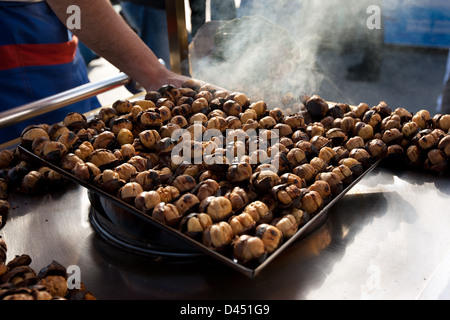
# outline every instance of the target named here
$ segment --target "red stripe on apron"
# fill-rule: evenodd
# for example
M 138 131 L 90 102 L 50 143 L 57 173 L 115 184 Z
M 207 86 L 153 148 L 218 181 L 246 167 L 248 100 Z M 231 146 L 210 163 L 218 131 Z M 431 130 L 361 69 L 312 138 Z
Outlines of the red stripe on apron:
M 54 65 L 68 63 L 73 61 L 75 57 L 78 41 L 77 37 L 73 36 L 72 40 L 67 42 L 51 44 L 24 44 L 6 45 L 0 46 L 0 70 L 12 69 L 21 67 L 36 66 Z

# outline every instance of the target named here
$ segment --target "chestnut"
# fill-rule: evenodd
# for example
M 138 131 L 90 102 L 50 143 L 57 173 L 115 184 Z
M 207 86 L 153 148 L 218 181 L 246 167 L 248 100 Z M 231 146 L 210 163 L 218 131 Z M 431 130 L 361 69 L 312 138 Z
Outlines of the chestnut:
M 343 184 L 341 180 L 340 179 L 339 175 L 333 172 L 323 172 L 316 175 L 316 181 L 318 180 L 322 180 L 327 182 L 330 187 L 333 194 L 333 195 L 337 195 L 343 191 Z
M 256 229 L 255 236 L 260 238 L 263 242 L 265 251 L 269 254 L 274 252 L 275 250 L 279 248 L 283 240 L 283 233 L 275 226 L 268 224 L 260 224 Z
M 10 208 L 11 208 L 9 202 L 6 200 L 0 200 L 0 228 L 4 225 L 9 214 Z
M 232 205 L 230 200 L 223 196 L 214 197 L 216 196 L 211 196 L 201 201 L 199 208 L 201 213 L 206 213 L 211 216 L 212 220 L 216 222 L 223 220 L 228 217 L 232 214 Z
M 202 213 L 191 213 L 181 219 L 180 225 L 180 231 L 190 237 L 201 240 L 201 237 L 204 231 L 214 223 L 211 218 L 208 214 Z
M 423 163 L 423 157 L 421 148 L 415 145 L 411 145 L 405 150 L 406 162 L 407 164 L 413 167 L 417 167 Z
M 34 125 L 33 125 L 26 127 L 22 132 L 20 137 L 21 143 L 21 145 L 25 148 L 29 150 L 31 150 L 32 144 L 34 140 L 40 137 L 50 138 L 47 132 L 47 131 L 40 126 Z
M 295 147 L 291 149 L 290 149 L 288 153 L 287 154 L 287 158 L 289 162 L 292 167 L 296 167 L 303 164 L 307 163 L 307 156 L 304 150 Z
M 181 220 L 182 216 L 175 205 L 169 203 L 169 204 L 162 202 L 157 204 L 154 208 L 152 212 L 152 218 L 153 218 L 157 221 L 161 222 L 163 224 L 170 226 L 174 226 Z
M 0 169 L 5 169 L 10 167 L 13 162 L 14 158 L 15 158 L 14 153 L 12 150 L 9 150 L 5 149 L 0 151 Z
M 96 149 L 105 149 L 112 150 L 118 145 L 117 140 L 115 134 L 109 131 L 104 131 L 98 135 L 93 138 L 93 140 L 92 144 L 95 150 Z
M 350 158 L 345 158 L 340 160 L 338 164 L 339 165 L 344 165 L 348 167 L 352 172 L 354 178 L 356 178 L 360 176 L 364 171 L 363 165 L 357 160 L 353 158 L 349 157 Z
M 316 180 L 313 184 L 308 187 L 308 190 L 313 191 L 315 191 L 319 193 L 324 202 L 324 203 L 328 203 L 331 199 L 333 195 L 331 188 L 328 182 L 327 181 L 318 179 L 320 180 Z
M 324 117 L 325 117 L 329 110 L 329 106 L 327 102 L 319 96 L 317 95 L 313 95 L 308 101 L 307 99 L 305 106 L 313 121 L 319 121 Z
M 443 153 L 447 158 L 450 158 L 450 135 L 448 135 L 441 139 L 438 145 L 438 147 Z
M 365 143 L 362 137 L 358 136 L 355 136 L 348 139 L 344 146 L 350 151 L 353 149 L 358 148 L 363 148 L 365 144 Z
M 348 185 L 353 182 L 353 174 L 352 172 L 347 166 L 343 165 L 338 165 L 332 169 L 332 172 L 338 175 L 339 178 L 344 185 L 344 186 Z
M 42 155 L 43 159 L 51 163 L 58 164 L 59 164 L 64 157 L 68 152 L 68 151 L 65 145 L 59 142 L 55 141 L 48 141 L 46 142 L 45 142 L 41 152 L 41 157 Z
M 152 213 L 152 212 L 156 205 L 157 205 L 162 202 L 161 201 L 159 194 L 155 191 L 151 190 L 153 191 L 145 191 L 140 194 L 135 198 L 135 202 L 134 203 L 137 208 L 145 213 L 149 214 Z
M 372 126 L 361 121 L 360 121 L 356 123 L 354 128 L 353 131 L 353 135 L 355 136 L 359 136 L 364 140 L 366 141 L 374 137 L 374 130 Z
M 153 150 L 155 149 L 157 143 L 161 138 L 157 130 L 143 130 L 139 135 L 139 139 L 143 146 L 148 149 Z
M 141 185 L 135 182 L 128 182 L 119 190 L 118 195 L 119 199 L 127 203 L 134 204 L 135 198 L 140 195 L 143 191 Z
M 295 234 L 298 230 L 298 225 L 296 220 L 294 216 L 290 214 L 288 214 L 281 217 L 279 217 L 273 220 L 271 224 L 281 231 L 282 234 L 284 239 L 288 239 L 295 235 Z
M 201 201 L 207 198 L 207 197 L 214 196 L 216 195 L 220 188 L 220 186 L 218 182 L 212 179 L 206 179 L 202 180 L 199 181 L 201 181 L 194 190 L 191 191 L 198 197 L 198 199 Z
M 170 203 L 176 200 L 180 195 L 179 191 L 178 189 L 174 187 L 169 185 L 170 186 L 162 186 L 156 189 L 156 192 L 160 195 L 161 201 L 162 202 L 166 203 Z
M 291 204 L 302 195 L 302 190 L 297 185 L 293 184 L 280 184 L 272 188 L 272 193 L 275 198 L 276 199 L 283 205 L 289 205 Z
M 106 169 L 108 170 L 105 170 L 94 178 L 94 183 L 98 185 L 109 194 L 116 195 L 117 193 L 126 183 L 124 180 L 121 180 L 118 173 L 110 169 Z
M 447 160 L 444 154 L 441 150 L 437 149 L 433 149 L 428 151 L 426 160 L 425 158 L 424 168 L 431 171 L 438 172 L 444 172 L 447 168 Z
M 293 169 L 293 173 L 305 180 L 308 185 L 313 180 L 317 173 L 317 171 L 315 167 L 308 163 L 298 166 Z
M 340 146 L 344 144 L 348 139 L 348 136 L 346 132 L 340 128 L 332 128 L 328 130 L 327 130 L 325 134 L 325 137 L 331 141 L 331 146 L 334 147 Z
M 261 118 L 266 114 L 267 108 L 267 104 L 263 101 L 257 101 L 259 102 L 252 103 L 249 107 L 250 109 L 255 111 L 257 116 L 257 118 Z
M 365 147 L 369 154 L 375 159 L 381 159 L 385 157 L 387 153 L 387 146 L 385 142 L 383 140 L 379 139 L 373 139 L 369 141 Z
M 237 261 L 239 263 L 244 265 L 254 261 L 259 263 L 262 262 L 266 254 L 266 253 L 263 241 L 257 237 L 246 235 L 241 235 L 233 244 L 233 256 Z
M 118 100 L 113 103 L 112 106 L 119 114 L 129 114 L 133 106 L 133 104 L 129 101 L 125 99 L 121 100 Z
M 189 193 L 184 193 L 177 201 L 176 199 L 175 206 L 177 207 L 178 211 L 181 215 L 186 215 L 188 212 L 193 210 L 200 202 L 198 198 L 193 194 Z
M 99 169 L 103 171 L 103 170 L 112 168 L 116 166 L 118 162 L 117 158 L 112 151 L 105 149 L 96 149 L 98 150 L 94 150 L 89 156 L 87 160 L 97 166 Z
M 350 152 L 349 157 L 352 158 L 356 159 L 358 161 L 362 164 L 364 168 L 368 168 L 371 164 L 372 162 L 372 158 L 368 151 L 366 149 L 362 148 L 355 148 Z
M 206 246 L 214 250 L 218 250 L 220 251 L 226 249 L 227 246 L 231 244 L 234 236 L 233 231 L 231 227 L 227 222 L 221 221 L 222 222 L 215 223 L 205 229 L 202 236 L 202 243 Z
M 399 143 L 399 142 L 402 138 L 403 137 L 401 131 L 396 128 L 392 128 L 392 129 L 385 130 L 382 134 L 382 140 L 388 145 L 395 144 Z
M 262 192 L 267 192 L 271 190 L 274 186 L 278 184 L 280 179 L 277 173 L 274 172 L 270 170 L 263 170 L 265 171 L 256 172 L 251 176 L 250 181 L 252 187 L 256 190 Z
M 246 162 L 239 162 L 241 163 L 237 163 L 231 164 L 227 170 L 226 175 L 227 180 L 234 183 L 239 183 L 245 181 L 249 181 L 252 176 L 253 172 L 252 168 L 250 164 Z
M 228 222 L 232 229 L 235 236 L 239 236 L 241 235 L 249 232 L 255 228 L 256 223 L 250 214 L 246 213 L 241 213 L 241 214 L 231 217 L 229 221 Z
M 131 178 L 132 177 L 138 173 L 136 172 L 138 172 L 134 166 L 128 163 L 124 163 L 120 165 L 115 167 L 114 170 L 114 171 L 118 173 L 120 179 L 125 180 L 123 181 L 129 182 Z
M 248 204 L 249 200 L 249 198 L 246 191 L 242 188 L 238 187 L 234 187 L 233 189 L 225 194 L 225 197 L 230 200 L 232 206 L 232 210 L 235 212 L 243 208 Z
M 273 216 L 273 213 L 265 203 L 259 200 L 257 200 L 250 203 L 244 208 L 243 212 L 250 214 L 255 222 L 258 224 L 265 223 L 271 220 Z
M 21 190 L 25 192 L 30 194 L 35 193 L 42 191 L 45 187 L 45 178 L 40 172 L 33 170 L 31 171 L 25 175 L 22 181 Z
M 300 209 L 304 211 L 311 216 L 315 214 L 322 208 L 323 204 L 323 200 L 318 192 L 313 190 L 308 190 L 303 196 L 301 200 L 301 202 Z

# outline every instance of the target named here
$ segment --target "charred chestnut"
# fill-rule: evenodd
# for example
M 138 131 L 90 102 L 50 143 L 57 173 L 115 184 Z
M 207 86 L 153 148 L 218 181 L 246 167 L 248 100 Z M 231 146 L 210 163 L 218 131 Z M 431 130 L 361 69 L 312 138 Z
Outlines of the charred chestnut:
M 216 197 L 212 196 L 203 200 L 200 204 L 199 209 L 201 213 L 206 213 L 211 216 L 212 220 L 216 222 L 223 220 L 228 217 L 232 214 L 232 205 L 230 200 L 223 196 Z
M 166 225 L 170 226 L 174 226 L 181 220 L 182 216 L 182 215 L 179 211 L 175 205 L 169 203 L 169 204 L 162 202 L 157 204 L 154 208 L 152 212 L 152 217 L 156 220 Z
M 272 253 L 277 249 L 278 249 L 281 244 L 283 240 L 283 233 L 276 227 L 272 225 L 268 224 L 260 224 L 256 229 L 255 235 L 261 239 L 263 241 L 265 250 L 268 254 Z
M 231 227 L 227 222 L 221 221 L 210 226 L 206 228 L 206 229 L 203 233 L 202 240 L 203 244 L 212 249 L 217 250 L 224 250 L 227 246 L 231 244 L 234 236 L 233 231 Z
M 281 231 L 282 234 L 284 239 L 288 239 L 295 235 L 295 234 L 298 230 L 298 225 L 296 220 L 294 216 L 290 214 L 288 214 L 281 217 L 274 219 L 271 224 Z
M 315 214 L 322 208 L 323 204 L 323 200 L 318 192 L 313 190 L 308 190 L 303 196 L 301 200 L 301 203 L 300 208 L 311 216 Z
M 257 262 L 262 262 L 263 258 L 265 257 L 266 253 L 263 241 L 257 237 L 246 235 L 242 235 L 234 242 L 233 247 L 233 256 L 237 261 L 239 263 L 243 264 L 247 264 L 254 261 Z
M 272 211 L 269 208 L 265 203 L 259 200 L 256 200 L 247 205 L 244 209 L 243 212 L 250 214 L 255 222 L 258 224 L 265 223 L 269 222 L 272 219 L 273 215 Z
M 135 200 L 136 197 L 140 195 L 143 191 L 141 185 L 135 182 L 130 182 L 128 183 L 127 183 L 120 189 L 118 193 L 118 197 L 124 202 L 134 204 Z
M 238 215 L 231 217 L 228 223 L 231 227 L 235 236 L 239 236 L 241 235 L 249 232 L 255 228 L 256 223 L 250 214 L 246 213 L 242 213 Z
M 182 218 L 180 225 L 181 232 L 192 238 L 201 240 L 201 237 L 204 231 L 214 223 L 211 218 L 208 214 L 202 213 L 192 213 Z

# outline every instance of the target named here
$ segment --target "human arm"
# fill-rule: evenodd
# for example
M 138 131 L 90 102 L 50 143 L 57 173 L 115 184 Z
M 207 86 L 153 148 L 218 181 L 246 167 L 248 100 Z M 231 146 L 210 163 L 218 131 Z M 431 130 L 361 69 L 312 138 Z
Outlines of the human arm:
M 141 85 L 147 90 L 156 90 L 161 86 L 167 84 L 172 84 L 175 86 L 181 86 L 182 82 L 189 78 L 172 72 L 163 66 L 155 55 L 114 9 L 109 1 L 105 0 L 45 0 L 62 22 L 66 24 L 67 20 L 70 15 L 66 12 L 68 7 L 72 5 L 76 5 L 80 8 L 81 18 L 81 28 L 71 30 L 83 43 L 100 56 L 104 58 Z

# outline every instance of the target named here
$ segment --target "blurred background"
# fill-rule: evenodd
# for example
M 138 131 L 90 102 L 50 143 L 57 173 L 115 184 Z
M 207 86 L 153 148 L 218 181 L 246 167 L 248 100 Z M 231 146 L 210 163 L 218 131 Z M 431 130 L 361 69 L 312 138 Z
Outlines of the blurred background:
M 437 101 L 442 92 L 450 43 L 450 2 L 442 0 L 362 0 L 330 0 L 325 2 L 316 0 L 235 0 L 236 18 L 227 20 L 212 20 L 211 0 L 206 0 L 205 23 L 193 36 L 190 0 L 185 0 L 186 26 L 189 36 L 190 70 L 193 77 L 225 87 L 231 90 L 241 90 L 249 95 L 270 100 L 272 96 L 291 92 L 296 95 L 317 94 L 330 101 L 357 104 L 364 102 L 372 106 L 384 100 L 393 108 L 404 107 L 413 112 L 426 108 L 432 113 L 437 112 Z M 96 59 L 89 63 L 89 76 L 94 82 L 118 71 L 102 59 Z M 99 95 L 100 102 L 105 105 L 130 94 L 124 87 Z M 369 29 L 368 24 L 373 27 L 380 23 L 381 28 Z

